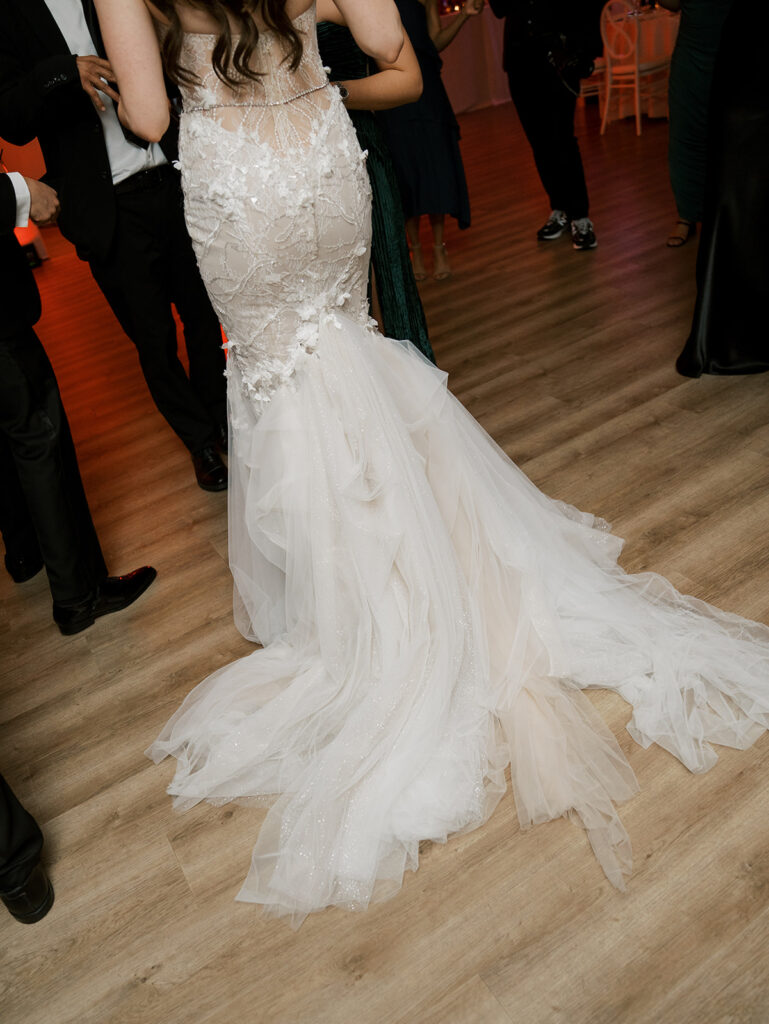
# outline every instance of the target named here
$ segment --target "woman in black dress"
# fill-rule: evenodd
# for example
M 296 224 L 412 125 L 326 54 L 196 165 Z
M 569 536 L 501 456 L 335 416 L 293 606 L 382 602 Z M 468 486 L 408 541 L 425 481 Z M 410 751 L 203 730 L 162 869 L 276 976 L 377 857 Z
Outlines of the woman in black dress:
M 681 247 L 695 232 L 696 226 L 702 219 L 705 185 L 708 118 L 713 70 L 724 21 L 733 0 L 660 0 L 661 5 L 669 10 L 681 12 L 680 25 L 670 67 L 669 88 L 669 147 L 668 158 L 671 184 L 675 199 L 678 219 L 667 240 L 668 247 Z
M 678 359 L 676 368 L 683 376 L 698 377 L 702 374 L 745 374 L 769 371 L 769 346 L 766 323 L 766 297 L 769 286 L 769 250 L 766 239 L 769 228 L 769 65 L 764 52 L 769 23 L 769 6 L 748 0 L 735 0 L 724 25 L 714 73 L 708 143 L 707 177 L 702 232 L 697 262 L 697 298 L 690 335 Z
M 380 113 L 392 154 L 403 202 L 407 233 L 416 279 L 424 279 L 426 272 L 420 241 L 420 223 L 422 215 L 428 215 L 432 229 L 435 279 L 449 278 L 451 272 L 444 242 L 445 215 L 453 216 L 462 230 L 470 225 L 469 199 L 459 144 L 459 128 L 440 76 L 442 63 L 439 54 L 455 37 L 467 20 L 483 10 L 484 0 L 466 0 L 462 12 L 443 26 L 438 11 L 438 0 L 396 0 L 403 24 L 419 60 L 423 81 L 423 94 L 417 102 Z

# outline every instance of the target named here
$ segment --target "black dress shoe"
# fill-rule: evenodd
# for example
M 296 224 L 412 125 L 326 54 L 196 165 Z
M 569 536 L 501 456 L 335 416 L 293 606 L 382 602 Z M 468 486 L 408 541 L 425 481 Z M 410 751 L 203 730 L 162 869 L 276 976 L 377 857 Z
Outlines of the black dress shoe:
M 38 863 L 32 870 L 26 881 L 20 886 L 7 892 L 0 892 L 0 898 L 14 918 L 21 923 L 35 923 L 44 917 L 52 907 L 54 900 L 54 891 L 51 883 L 42 865 Z
M 22 555 L 18 556 L 10 555 L 6 553 L 5 558 L 5 566 L 13 581 L 17 583 L 23 583 L 34 577 L 43 567 L 43 560 L 39 552 L 31 556 L 26 556 Z
M 71 604 L 53 603 L 53 617 L 63 635 L 73 635 L 91 626 L 98 617 L 122 610 L 134 602 L 153 582 L 157 574 L 153 567 L 143 566 L 123 576 L 105 578 L 95 591 L 81 601 Z
M 227 469 L 214 445 L 211 445 L 192 455 L 192 459 L 198 485 L 206 491 L 221 491 L 226 489 L 228 481 Z

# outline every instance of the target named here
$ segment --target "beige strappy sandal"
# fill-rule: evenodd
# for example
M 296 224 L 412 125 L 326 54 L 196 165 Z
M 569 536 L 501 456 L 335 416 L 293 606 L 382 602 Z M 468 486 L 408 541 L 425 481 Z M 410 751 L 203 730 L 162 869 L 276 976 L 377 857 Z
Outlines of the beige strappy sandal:
M 446 247 L 444 242 L 433 246 L 434 252 L 434 271 L 433 276 L 435 280 L 444 280 L 451 277 L 452 271 L 448 260 Z
M 673 230 L 668 237 L 666 243 L 667 247 L 675 248 L 680 247 L 686 243 L 696 232 L 696 224 L 683 219 L 677 219 Z

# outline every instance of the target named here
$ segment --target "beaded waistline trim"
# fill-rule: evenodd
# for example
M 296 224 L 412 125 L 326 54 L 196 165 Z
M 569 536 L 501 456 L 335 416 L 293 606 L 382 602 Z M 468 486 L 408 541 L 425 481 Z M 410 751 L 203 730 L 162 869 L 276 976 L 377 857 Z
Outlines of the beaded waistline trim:
M 321 85 L 316 86 L 305 90 L 285 99 L 276 101 L 260 103 L 256 102 L 238 103 L 222 103 L 192 107 L 184 110 L 184 113 L 201 112 L 209 111 L 218 109 L 241 108 L 262 108 L 275 107 L 285 105 L 303 97 L 330 87 L 331 82 L 326 82 Z

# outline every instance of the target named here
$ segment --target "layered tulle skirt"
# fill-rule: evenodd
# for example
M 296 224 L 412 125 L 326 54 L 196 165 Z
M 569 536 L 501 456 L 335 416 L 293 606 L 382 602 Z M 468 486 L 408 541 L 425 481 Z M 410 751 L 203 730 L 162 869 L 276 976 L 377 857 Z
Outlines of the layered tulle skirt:
M 769 724 L 769 630 L 680 594 L 657 574 L 628 575 L 616 564 L 622 545 L 605 523 L 541 494 L 446 389 L 446 377 L 408 344 L 385 339 L 341 313 L 321 317 L 317 350 L 301 360 L 292 380 L 266 403 L 252 404 L 231 367 L 230 554 L 238 628 L 264 647 L 216 672 L 192 692 L 148 752 L 157 761 L 171 753 L 179 763 L 170 791 L 182 809 L 202 800 L 268 799 L 272 804 L 255 844 L 250 871 L 238 896 L 300 922 L 307 913 L 333 904 L 358 909 L 399 889 L 405 869 L 416 869 L 420 840 L 439 840 L 483 824 L 504 792 L 508 765 L 520 822 L 524 827 L 566 814 L 584 827 L 605 874 L 620 889 L 631 867 L 630 843 L 614 806 L 636 792 L 636 780 L 618 745 L 581 690 L 588 687 L 612 688 L 633 706 L 628 731 L 644 747 L 656 742 L 694 771 L 705 771 L 716 759 L 712 743 L 747 748 Z

